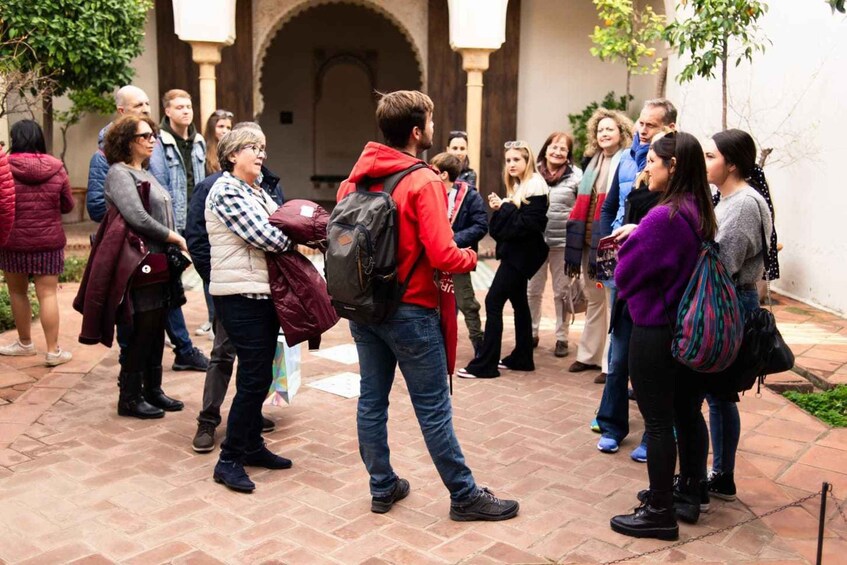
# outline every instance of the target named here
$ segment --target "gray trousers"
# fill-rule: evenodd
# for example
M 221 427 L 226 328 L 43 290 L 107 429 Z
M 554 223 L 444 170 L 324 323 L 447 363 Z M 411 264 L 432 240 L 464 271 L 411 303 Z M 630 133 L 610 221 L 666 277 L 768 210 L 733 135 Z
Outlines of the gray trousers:
M 203 407 L 197 419 L 198 422 L 207 422 L 213 424 L 216 428 L 221 422 L 220 409 L 223 403 L 233 371 L 233 367 L 236 356 L 236 350 L 229 338 L 219 317 L 215 315 L 213 324 L 215 335 L 208 368 L 206 375 L 203 394 Z
M 483 338 L 483 334 L 479 312 L 481 307 L 475 296 L 470 273 L 452 274 L 455 296 L 458 308 L 463 313 L 468 331 L 470 340 L 472 341 Z

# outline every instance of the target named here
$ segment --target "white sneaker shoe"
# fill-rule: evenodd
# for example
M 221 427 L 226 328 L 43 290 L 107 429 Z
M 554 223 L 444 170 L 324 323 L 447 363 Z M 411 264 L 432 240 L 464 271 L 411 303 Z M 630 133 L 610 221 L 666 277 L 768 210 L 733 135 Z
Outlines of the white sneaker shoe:
M 71 352 L 63 350 L 59 347 L 56 352 L 48 352 L 46 355 L 46 365 L 52 367 L 53 367 L 69 362 L 73 357 Z
M 203 324 L 195 331 L 195 335 L 200 336 L 209 334 L 212 330 L 212 325 L 208 321 Z
M 14 343 L 1 347 L 0 348 L 0 355 L 11 356 L 32 356 L 37 354 L 34 344 L 24 345 L 17 339 Z

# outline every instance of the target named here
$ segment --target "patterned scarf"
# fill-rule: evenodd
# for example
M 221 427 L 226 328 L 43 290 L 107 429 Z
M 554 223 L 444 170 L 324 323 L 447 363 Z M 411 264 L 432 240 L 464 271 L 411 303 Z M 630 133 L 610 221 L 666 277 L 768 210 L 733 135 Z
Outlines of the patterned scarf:
M 546 165 L 546 159 L 543 158 L 538 161 L 537 168 L 538 171 L 550 187 L 557 185 L 563 177 L 567 173 L 571 170 L 570 164 L 566 164 L 555 172 L 551 172 Z
M 580 277 L 583 249 L 593 188 L 599 173 L 600 152 L 591 159 L 587 166 L 580 182 L 576 201 L 567 223 L 566 232 L 565 269 L 569 277 Z M 621 149 L 612 157 L 609 165 L 607 182 L 601 184 L 597 189 L 597 198 L 592 222 L 599 222 L 602 208 L 605 199 L 608 182 L 612 179 L 625 149 Z M 597 248 L 600 238 L 600 229 L 592 229 L 592 238 L 589 259 L 589 278 L 596 278 L 596 264 Z

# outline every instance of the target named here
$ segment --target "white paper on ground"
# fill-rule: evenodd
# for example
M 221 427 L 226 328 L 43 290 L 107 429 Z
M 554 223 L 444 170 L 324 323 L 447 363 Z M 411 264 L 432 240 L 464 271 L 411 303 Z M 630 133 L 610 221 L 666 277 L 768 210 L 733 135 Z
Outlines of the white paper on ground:
M 315 352 L 311 352 L 312 355 L 344 364 L 354 364 L 358 363 L 358 356 L 355 344 L 345 344 L 320 350 Z
M 360 396 L 360 375 L 352 372 L 345 372 L 308 383 L 307 386 L 347 398 L 354 398 Z

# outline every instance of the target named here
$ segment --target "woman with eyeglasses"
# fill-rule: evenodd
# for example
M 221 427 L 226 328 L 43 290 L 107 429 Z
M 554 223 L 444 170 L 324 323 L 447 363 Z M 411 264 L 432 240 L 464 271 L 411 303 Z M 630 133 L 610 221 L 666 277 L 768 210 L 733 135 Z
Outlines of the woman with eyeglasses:
M 109 129 L 104 140 L 104 153 L 110 168 L 105 179 L 104 194 L 108 207 L 116 209 L 127 225 L 141 238 L 150 253 L 166 253 L 169 244 L 176 244 L 183 252 L 187 250 L 184 238 L 175 231 L 172 200 L 168 192 L 146 168 L 156 142 L 156 125 L 148 116 L 127 114 L 115 121 Z M 164 411 L 180 411 L 183 407 L 183 403 L 165 395 L 162 389 L 162 362 L 167 309 L 176 306 L 177 299 L 168 281 L 131 288 L 129 295 L 132 302 L 132 330 L 128 345 L 124 351 L 119 380 L 118 415 L 144 419 L 164 417 Z M 141 195 L 149 185 L 149 200 L 144 204 Z
M 565 269 L 569 277 L 585 277 L 584 289 L 587 302 L 584 327 L 578 348 L 576 361 L 569 367 L 569 372 L 580 372 L 588 370 L 600 370 L 603 378 L 598 377 L 596 382 L 603 382 L 608 368 L 608 317 L 606 295 L 603 285 L 596 281 L 597 248 L 600 239 L 599 222 L 604 200 L 625 149 L 632 143 L 633 122 L 621 112 L 600 108 L 592 115 L 587 124 L 588 142 L 585 153 L 589 160 L 579 184 L 577 198 L 568 220 L 566 230 Z
M 47 153 L 42 128 L 34 120 L 21 120 L 12 125 L 8 183 L 11 187 L 9 198 L 3 205 L 10 204 L 13 218 L 7 240 L 0 248 L 0 269 L 4 273 L 18 337 L 14 343 L 0 348 L 0 355 L 13 356 L 34 356 L 37 352 L 31 336 L 32 311 L 27 294 L 31 274 L 40 307 L 40 319 L 47 347 L 45 361 L 48 366 L 55 366 L 71 361 L 72 354 L 58 346 L 60 316 L 57 296 L 59 276 L 64 269 L 64 249 L 66 242 L 61 215 L 72 210 L 74 202 L 68 177 L 62 162 Z
M 545 241 L 550 249 L 544 264 L 532 278 L 528 286 L 528 298 L 532 316 L 533 346 L 538 347 L 542 297 L 546 284 L 548 266 L 552 278 L 553 296 L 556 315 L 554 356 L 559 357 L 568 356 L 568 338 L 570 325 L 564 315 L 572 307 L 569 303 L 570 285 L 580 283 L 566 276 L 564 265 L 564 259 L 566 236 L 566 224 L 576 200 L 578 186 L 582 176 L 582 171 L 571 163 L 571 154 L 573 146 L 573 138 L 565 132 L 553 132 L 547 139 L 541 149 L 537 163 L 539 174 L 543 177 L 549 188 L 550 202 L 547 214 L 548 220 L 544 235 Z
M 486 320 L 483 342 L 476 357 L 466 367 L 456 372 L 460 378 L 492 378 L 500 376 L 500 370 L 533 371 L 532 320 L 527 297 L 528 281 L 544 263 L 549 249 L 544 240 L 544 231 L 546 227 L 549 189 L 543 177 L 536 171 L 533 153 L 526 141 L 510 141 L 505 144 L 503 177 L 506 190 L 506 198 L 501 198 L 495 193 L 488 194 L 489 205 L 494 211 L 489 224 L 489 232 L 496 242 L 496 258 L 501 261 L 485 300 Z M 515 324 L 515 347 L 509 355 L 500 360 L 503 326 L 503 309 L 507 300 L 512 304 Z
M 261 435 L 263 424 L 261 408 L 272 381 L 273 362 L 280 326 L 271 296 L 265 252 L 278 253 L 286 251 L 292 245 L 286 234 L 269 223 L 269 217 L 279 207 L 258 183 L 263 163 L 267 156 L 265 135 L 256 128 L 240 128 L 225 134 L 218 144 L 217 155 L 224 172 L 212 187 L 206 200 L 205 218 L 211 250 L 210 292 L 214 298 L 216 312 L 235 349 L 238 360 L 236 391 L 228 417 L 226 437 L 222 444 L 219 460 L 214 471 L 214 480 L 237 492 L 252 492 L 255 488 L 243 466 L 253 466 L 271 469 L 287 469 L 293 465 L 290 460 L 272 453 L 265 445 Z
M 209 176 L 222 171 L 217 155 L 217 146 L 221 138 L 227 133 L 232 130 L 234 117 L 233 113 L 226 110 L 218 109 L 209 116 L 204 131 L 204 136 L 206 143 L 206 174 Z M 207 305 L 208 320 L 195 331 L 195 335 L 205 335 L 214 340 L 214 305 L 209 291 L 208 284 L 204 283 L 204 293 Z
M 699 485 L 704 476 L 708 445 L 708 435 L 701 410 L 703 377 L 675 360 L 671 352 L 672 332 L 671 315 L 676 312 L 699 257 L 703 240 L 713 240 L 718 230 L 701 146 L 691 134 L 679 132 L 654 140 L 648 153 L 646 167 L 649 191 L 662 194 L 660 201 L 637 225 L 627 224 L 612 233 L 624 242 L 619 251 L 615 277 L 619 300 L 626 301 L 633 323 L 629 352 L 629 370 L 639 409 L 644 419 L 647 442 L 649 488 L 636 494 L 642 504 L 632 513 L 611 518 L 611 529 L 627 536 L 673 540 L 678 538 L 678 518 L 696 523 L 700 512 Z M 674 478 L 678 452 L 680 479 L 675 489 Z
M 448 136 L 448 140 L 447 152 L 458 157 L 462 164 L 462 170 L 459 176 L 456 180 L 466 183 L 472 187 L 478 189 L 477 184 L 477 173 L 469 167 L 468 150 L 468 137 L 465 131 L 454 130 L 449 132 Z

